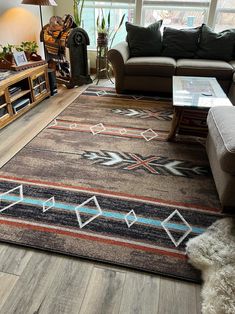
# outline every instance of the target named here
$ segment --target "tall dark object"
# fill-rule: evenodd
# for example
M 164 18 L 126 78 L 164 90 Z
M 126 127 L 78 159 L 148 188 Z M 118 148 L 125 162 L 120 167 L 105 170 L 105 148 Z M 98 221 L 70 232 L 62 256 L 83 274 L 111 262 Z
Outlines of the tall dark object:
M 57 3 L 53 0 L 24 0 L 20 3 L 28 5 L 39 5 L 40 15 L 41 29 L 43 29 L 43 23 L 42 10 L 41 6 L 57 6 Z M 44 47 L 44 53 L 46 56 L 45 48 L 45 44 Z
M 92 83 L 92 81 L 88 73 L 88 64 L 87 51 L 87 47 L 90 43 L 88 35 L 84 29 L 77 27 L 72 30 L 69 35 L 67 41 L 67 47 L 69 48 L 70 64 L 71 78 L 70 76 L 69 84 L 67 84 L 67 87 L 70 88 L 74 87 L 76 85 L 80 85 Z
M 110 72 L 110 66 L 109 62 L 107 58 L 108 48 L 108 34 L 106 33 L 98 33 L 97 44 L 97 48 L 96 67 L 96 76 L 94 80 L 94 81 L 97 80 L 96 85 L 98 85 L 100 79 L 109 79 L 113 84 L 113 80 L 112 82 L 109 72 Z
M 41 40 L 45 41 L 46 53 L 46 59 L 51 67 L 55 68 L 57 75 L 57 82 L 64 84 L 69 88 L 73 88 L 75 86 L 92 83 L 88 70 L 87 47 L 90 43 L 88 35 L 85 30 L 79 27 L 76 27 L 69 30 L 67 29 L 61 32 L 56 39 L 54 37 L 54 43 L 48 31 L 48 25 L 45 25 L 41 34 Z M 68 47 L 69 53 L 66 53 L 66 49 Z

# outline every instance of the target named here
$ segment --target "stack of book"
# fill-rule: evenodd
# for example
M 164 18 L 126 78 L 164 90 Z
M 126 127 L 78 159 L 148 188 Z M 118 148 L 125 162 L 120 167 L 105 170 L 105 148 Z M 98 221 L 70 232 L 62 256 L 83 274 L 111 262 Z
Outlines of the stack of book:
M 12 104 L 13 109 L 15 114 L 17 113 L 25 107 L 30 104 L 30 98 L 21 98 L 17 100 Z
M 13 86 L 9 88 L 10 97 L 11 96 L 12 96 L 20 92 L 22 89 L 20 86 Z

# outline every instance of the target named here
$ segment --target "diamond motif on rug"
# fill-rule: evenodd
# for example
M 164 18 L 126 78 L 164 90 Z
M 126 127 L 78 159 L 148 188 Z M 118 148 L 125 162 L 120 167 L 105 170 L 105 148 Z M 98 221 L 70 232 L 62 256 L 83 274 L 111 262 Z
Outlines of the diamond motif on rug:
M 180 211 L 176 210 L 170 214 L 163 222 L 161 222 L 162 227 L 164 228 L 167 233 L 169 237 L 176 247 L 178 247 L 181 243 L 188 235 L 188 234 L 192 232 L 192 228 L 191 227 L 184 218 L 179 212 Z M 185 231 L 181 237 L 178 240 L 175 238 L 170 230 L 172 226 L 172 225 L 170 222 L 170 220 L 176 215 L 177 215 L 183 223 L 183 227 L 185 226 L 186 227 L 181 229 L 183 230 L 181 231 Z
M 77 218 L 80 228 L 82 228 L 91 222 L 95 219 L 102 215 L 102 211 L 98 202 L 96 196 L 93 196 L 75 208 L 75 213 L 76 211 Z M 82 217 L 85 214 L 87 216 L 86 218 Z
M 131 210 L 125 217 L 125 220 L 127 224 L 128 228 L 129 228 L 137 221 L 137 217 L 134 211 L 135 210 Z

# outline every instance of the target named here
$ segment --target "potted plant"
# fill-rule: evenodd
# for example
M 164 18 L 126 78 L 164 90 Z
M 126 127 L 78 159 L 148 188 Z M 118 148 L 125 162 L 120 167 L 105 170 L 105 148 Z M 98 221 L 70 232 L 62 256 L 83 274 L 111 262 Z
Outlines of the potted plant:
M 28 61 L 33 60 L 34 58 L 34 56 L 38 56 L 37 59 L 40 57 L 39 60 L 42 58 L 39 56 L 37 55 L 37 51 L 38 47 L 37 43 L 34 41 L 24 41 L 26 42 L 22 42 L 21 45 L 16 48 L 17 51 L 24 51 Z
M 124 20 L 125 15 L 124 13 L 122 17 L 117 28 L 116 29 L 111 27 L 111 12 L 109 11 L 107 18 L 105 17 L 102 8 L 101 11 L 101 19 L 99 14 L 96 21 L 97 31 L 98 36 L 97 39 L 97 52 L 96 65 L 97 77 L 96 75 L 97 81 L 97 85 L 98 83 L 100 78 L 109 78 L 111 81 L 110 76 L 110 72 L 112 71 L 111 64 L 109 64 L 107 57 L 108 48 L 108 44 L 110 49 L 112 45 L 116 35 L 122 25 Z
M 11 64 L 13 63 L 13 50 L 15 47 L 14 45 L 8 44 L 6 46 L 0 45 L 1 49 L 0 54 L 0 58 L 5 60 L 6 61 Z
M 111 15 L 110 10 L 106 19 L 103 13 L 103 10 L 101 10 L 101 13 L 102 17 L 100 21 L 100 16 L 97 17 L 97 21 L 96 22 L 98 38 L 97 39 L 97 45 L 100 46 L 108 46 L 108 43 L 110 43 L 109 45 L 109 49 L 110 49 L 112 45 L 114 40 L 117 33 L 121 27 L 123 23 L 125 16 L 125 14 L 123 14 L 119 24 L 117 28 L 115 29 L 111 29 L 110 21 L 111 19 Z

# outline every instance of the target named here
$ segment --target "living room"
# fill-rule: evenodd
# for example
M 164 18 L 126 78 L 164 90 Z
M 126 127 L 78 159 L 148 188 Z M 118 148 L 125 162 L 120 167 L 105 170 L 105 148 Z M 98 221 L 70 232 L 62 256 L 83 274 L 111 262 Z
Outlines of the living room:
M 37 313 L 91 313 L 222 314 L 235 313 L 235 170 L 235 0 L 150 0 L 109 1 L 45 0 L 14 0 L 0 2 L 0 237 L 0 314 Z

